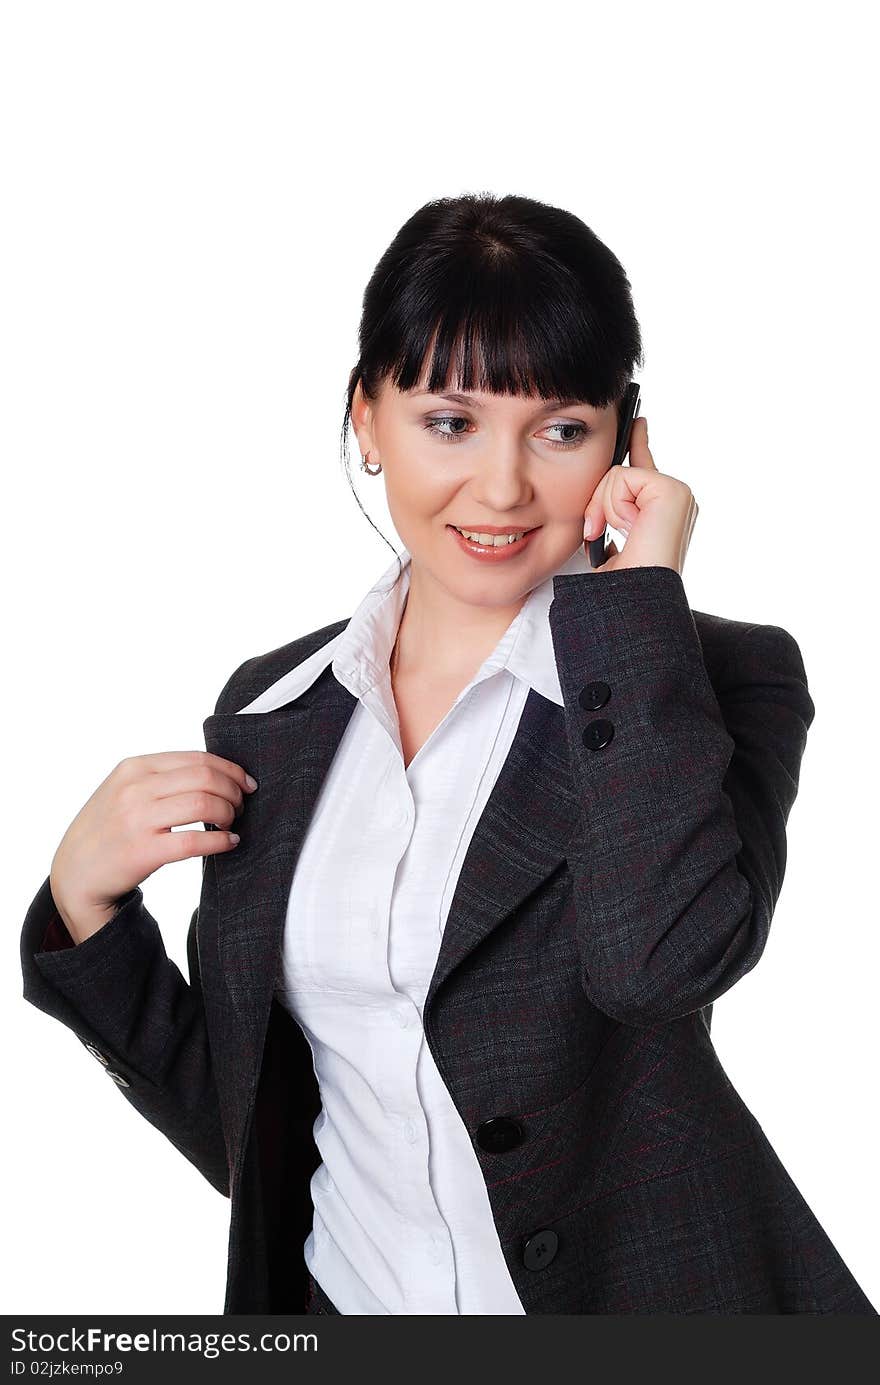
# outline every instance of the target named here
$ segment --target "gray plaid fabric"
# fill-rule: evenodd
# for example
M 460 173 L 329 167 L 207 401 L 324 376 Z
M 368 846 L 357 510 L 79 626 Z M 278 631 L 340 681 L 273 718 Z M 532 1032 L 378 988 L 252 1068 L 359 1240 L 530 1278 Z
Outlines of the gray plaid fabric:
M 798 645 L 785 629 L 691 611 L 679 573 L 656 567 L 556 576 L 549 618 L 565 708 L 531 691 L 509 754 L 471 842 L 453 899 L 425 1006 L 426 1040 L 474 1143 L 509 1271 L 527 1313 L 614 1314 L 876 1313 L 722 1068 L 710 1038 L 712 1004 L 761 958 L 785 871 L 786 829 L 814 710 Z M 235 713 L 345 626 L 343 620 L 241 665 L 203 725 L 207 749 L 242 764 L 260 783 L 237 822 L 240 846 L 204 860 L 201 896 L 188 936 L 189 983 L 169 959 L 139 887 L 124 897 L 112 922 L 77 947 L 68 945 L 45 880 L 26 914 L 21 945 L 25 998 L 76 1032 L 131 1106 L 161 1131 L 232 1203 L 225 1313 L 304 1312 L 311 1293 L 301 1249 L 311 1226 L 310 1177 L 321 1160 L 311 1132 L 321 1101 L 306 1039 L 273 996 L 292 872 L 318 793 L 356 701 L 327 671 L 299 699 L 267 714 Z

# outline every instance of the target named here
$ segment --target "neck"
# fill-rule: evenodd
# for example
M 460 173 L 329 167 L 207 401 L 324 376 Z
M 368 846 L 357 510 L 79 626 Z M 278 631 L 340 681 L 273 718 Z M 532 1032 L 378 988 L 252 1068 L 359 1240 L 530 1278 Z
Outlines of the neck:
M 481 606 L 459 600 L 442 587 L 416 564 L 411 562 L 409 589 L 390 662 L 391 677 L 469 678 L 491 652 L 526 600 L 527 592 L 512 606 Z

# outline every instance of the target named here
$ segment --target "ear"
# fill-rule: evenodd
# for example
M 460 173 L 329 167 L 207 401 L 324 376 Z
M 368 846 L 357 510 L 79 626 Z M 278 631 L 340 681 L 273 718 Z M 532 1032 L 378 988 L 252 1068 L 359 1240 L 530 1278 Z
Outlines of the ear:
M 375 446 L 372 433 L 372 424 L 373 410 L 371 405 L 364 395 L 360 379 L 358 380 L 352 399 L 350 414 L 353 428 L 357 437 L 360 452 L 363 456 Z

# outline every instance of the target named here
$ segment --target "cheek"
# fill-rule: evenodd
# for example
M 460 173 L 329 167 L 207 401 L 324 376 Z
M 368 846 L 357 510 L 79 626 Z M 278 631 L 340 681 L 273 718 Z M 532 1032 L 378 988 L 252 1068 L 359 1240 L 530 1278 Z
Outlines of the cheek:
M 385 472 L 387 502 L 392 513 L 395 507 L 401 511 L 405 510 L 414 517 L 421 516 L 428 518 L 443 510 L 455 495 L 461 484 L 461 478 L 452 466 L 439 464 L 436 458 L 422 456 L 416 448 L 406 456 L 391 459 Z
M 573 523 L 582 518 L 585 509 L 601 476 L 601 472 L 596 472 L 596 479 L 592 479 L 592 471 L 582 468 L 574 469 L 566 475 L 557 475 L 552 483 L 544 487 L 540 497 L 542 514 L 546 515 L 548 521 L 554 520 L 560 523 Z

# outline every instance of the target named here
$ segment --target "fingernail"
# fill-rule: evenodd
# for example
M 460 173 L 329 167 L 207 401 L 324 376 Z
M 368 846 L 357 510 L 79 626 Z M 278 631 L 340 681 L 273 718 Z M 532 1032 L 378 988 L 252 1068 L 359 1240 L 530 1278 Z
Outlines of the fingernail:
M 258 786 L 257 781 L 248 773 L 245 774 L 245 781 L 249 790 L 255 790 Z
M 592 530 L 592 519 L 588 515 L 585 520 L 583 532 L 583 536 L 585 540 L 589 538 Z

